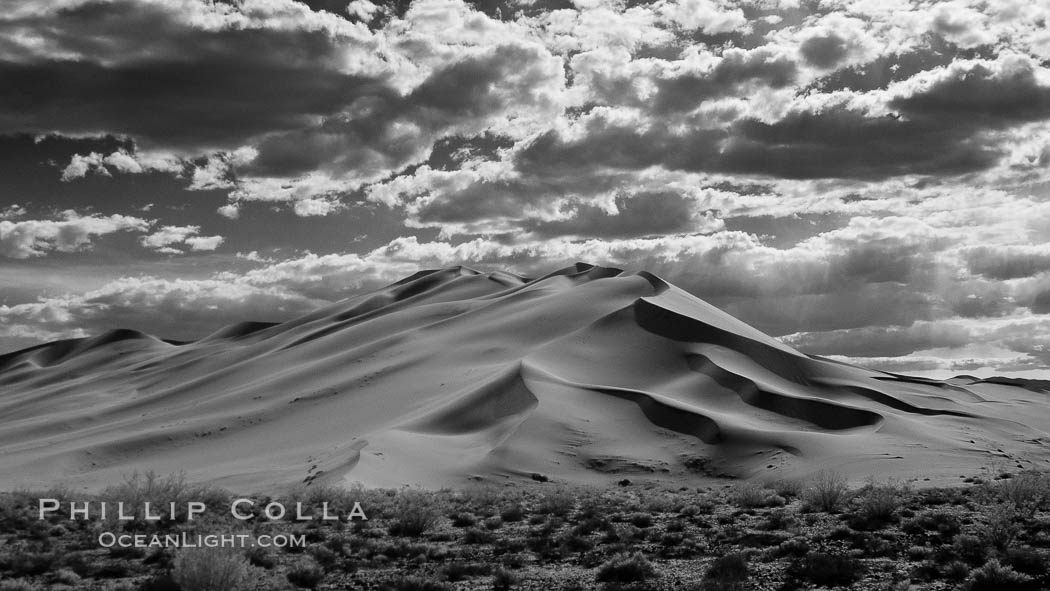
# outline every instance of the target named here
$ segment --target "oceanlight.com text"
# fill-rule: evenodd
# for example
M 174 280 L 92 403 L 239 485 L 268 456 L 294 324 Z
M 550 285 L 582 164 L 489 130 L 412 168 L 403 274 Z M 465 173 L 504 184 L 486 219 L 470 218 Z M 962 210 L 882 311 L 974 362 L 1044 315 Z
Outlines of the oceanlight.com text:
M 98 538 L 99 545 L 106 548 L 242 548 L 265 547 L 285 548 L 290 547 L 306 548 L 305 535 L 281 534 L 256 536 L 249 534 L 193 534 L 185 532 L 174 534 L 119 534 L 111 532 L 102 532 Z

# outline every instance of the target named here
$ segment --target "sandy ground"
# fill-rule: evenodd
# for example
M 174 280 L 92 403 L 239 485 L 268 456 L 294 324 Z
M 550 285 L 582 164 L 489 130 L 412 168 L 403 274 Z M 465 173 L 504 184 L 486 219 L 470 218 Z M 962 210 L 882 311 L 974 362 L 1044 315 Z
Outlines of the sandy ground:
M 0 357 L 0 489 L 63 483 L 98 489 L 136 471 L 185 472 L 187 477 L 242 491 L 276 491 L 305 482 L 336 484 L 453 486 L 476 480 L 503 481 L 541 474 L 555 480 L 600 484 L 623 479 L 695 482 L 726 476 L 768 479 L 804 477 L 826 467 L 859 481 L 871 475 L 945 484 L 983 469 L 1050 468 L 1050 393 L 963 379 L 946 382 L 906 378 L 805 356 L 653 275 L 578 265 L 530 282 L 505 273 L 483 274 L 463 267 L 420 273 L 376 292 L 355 297 L 289 323 L 233 325 L 195 343 L 175 345 L 126 329 L 87 339 L 58 342 Z

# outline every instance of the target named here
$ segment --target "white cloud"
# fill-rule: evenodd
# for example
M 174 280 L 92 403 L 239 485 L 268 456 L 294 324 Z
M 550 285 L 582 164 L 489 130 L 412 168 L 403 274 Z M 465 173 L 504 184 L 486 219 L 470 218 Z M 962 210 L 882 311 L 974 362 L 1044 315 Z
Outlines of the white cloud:
M 224 238 L 220 236 L 199 236 L 200 226 L 179 226 L 167 225 L 148 235 L 140 238 L 140 242 L 143 246 L 165 254 L 180 254 L 184 251 L 177 247 L 183 245 L 187 246 L 193 251 L 212 251 L 224 242 Z
M 103 165 L 103 158 L 102 154 L 92 152 L 86 155 L 76 154 L 72 156 L 68 165 L 63 169 L 61 177 L 62 181 L 67 182 L 85 177 L 90 172 L 106 176 L 110 176 L 110 174 Z
M 293 208 L 296 215 L 303 217 L 318 216 L 325 216 L 342 208 L 342 204 L 337 201 L 324 199 L 310 198 L 296 201 Z
M 655 10 L 666 22 L 688 30 L 699 30 L 709 34 L 725 33 L 745 29 L 749 22 L 740 8 L 726 8 L 711 0 L 678 0 L 673 2 L 660 2 L 655 6 Z
M 213 251 L 225 241 L 224 237 L 216 235 L 207 237 L 195 236 L 187 238 L 183 241 L 190 247 L 191 251 Z
M 125 231 L 146 232 L 152 222 L 136 217 L 116 214 L 108 216 L 93 215 L 81 216 L 71 209 L 62 213 L 64 219 L 56 220 L 27 220 L 15 222 L 5 220 L 0 222 L 0 255 L 18 259 L 42 256 L 51 251 L 72 252 L 89 248 L 94 237 Z
M 184 166 L 181 160 L 173 155 L 157 152 L 131 153 L 123 149 L 119 149 L 106 156 L 96 152 L 92 152 L 86 155 L 74 154 L 69 163 L 62 171 L 61 180 L 67 182 L 83 178 L 90 173 L 106 176 L 112 176 L 113 171 L 125 174 L 139 174 L 156 171 L 176 175 L 181 175 Z
M 229 219 L 238 219 L 240 215 L 240 209 L 238 205 L 233 203 L 221 206 L 216 211 L 221 215 Z

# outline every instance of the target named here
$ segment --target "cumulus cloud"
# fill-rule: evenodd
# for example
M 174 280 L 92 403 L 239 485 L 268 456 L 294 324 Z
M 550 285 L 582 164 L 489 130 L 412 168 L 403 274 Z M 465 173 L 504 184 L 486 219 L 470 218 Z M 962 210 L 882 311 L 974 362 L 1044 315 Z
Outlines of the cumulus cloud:
M 0 74 L 17 93 L 0 92 L 0 131 L 92 133 L 102 130 L 132 136 L 144 144 L 178 147 L 236 148 L 247 138 L 266 132 L 292 127 L 318 115 L 335 112 L 357 93 L 368 77 L 341 71 L 347 57 L 333 39 L 352 39 L 359 47 L 362 71 L 372 66 L 370 34 L 342 19 L 312 12 L 304 5 L 292 2 L 248 2 L 239 11 L 209 3 L 192 1 L 175 5 L 159 2 L 91 2 L 47 6 L 26 14 L 14 14 L 0 23 L 7 44 L 0 56 Z
M 0 221 L 0 255 L 11 258 L 20 259 L 42 256 L 52 251 L 65 252 L 73 252 L 89 248 L 94 238 L 123 231 L 146 231 L 150 225 L 149 221 L 136 217 L 117 214 L 106 216 L 96 215 L 82 216 L 71 210 L 66 210 L 60 220 L 25 220 L 14 222 L 7 220 Z
M 105 156 L 97 152 L 91 152 L 87 154 L 74 154 L 67 165 L 63 169 L 61 175 L 61 181 L 68 182 L 83 178 L 89 174 L 97 174 L 103 176 L 112 176 L 112 171 L 127 174 L 141 174 L 147 172 L 161 172 L 177 175 L 183 173 L 184 165 L 180 159 L 173 156 L 157 153 L 143 153 L 137 154 L 124 149 L 119 149 Z
M 224 242 L 224 238 L 220 236 L 199 236 L 200 226 L 177 226 L 169 225 L 162 227 L 148 235 L 141 237 L 140 242 L 143 246 L 165 254 L 180 254 L 184 252 L 181 247 L 187 247 L 192 251 L 213 251 Z

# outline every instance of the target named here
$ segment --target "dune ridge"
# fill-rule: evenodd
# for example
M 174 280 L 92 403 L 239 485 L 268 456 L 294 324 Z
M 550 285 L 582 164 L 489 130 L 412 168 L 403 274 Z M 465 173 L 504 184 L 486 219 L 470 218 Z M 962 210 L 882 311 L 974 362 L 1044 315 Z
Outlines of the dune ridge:
M 136 470 L 185 471 L 189 478 L 242 490 L 277 491 L 303 483 L 446 486 L 481 480 L 505 482 L 539 473 L 556 480 L 601 483 L 629 476 L 692 483 L 720 477 L 761 478 L 803 477 L 821 468 L 836 468 L 859 480 L 870 475 L 931 478 L 932 483 L 950 482 L 987 465 L 1045 469 L 1050 463 L 1050 406 L 1041 385 L 958 378 L 944 383 L 875 371 L 802 354 L 652 274 L 579 263 L 534 279 L 505 272 L 485 273 L 466 267 L 421 271 L 376 291 L 360 294 L 285 323 L 243 322 L 224 327 L 192 343 L 176 344 L 131 330 L 115 330 L 90 338 L 59 341 L 0 356 L 0 487 L 34 486 L 59 481 L 95 489 Z

